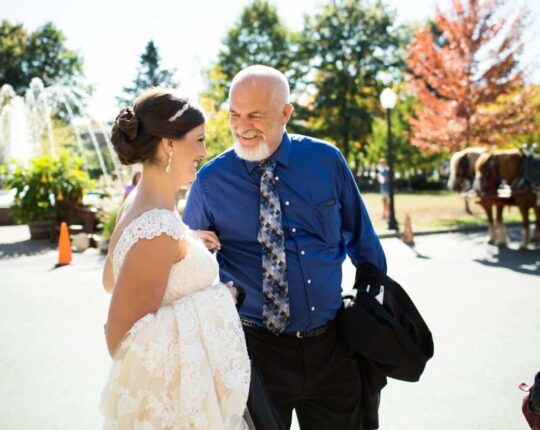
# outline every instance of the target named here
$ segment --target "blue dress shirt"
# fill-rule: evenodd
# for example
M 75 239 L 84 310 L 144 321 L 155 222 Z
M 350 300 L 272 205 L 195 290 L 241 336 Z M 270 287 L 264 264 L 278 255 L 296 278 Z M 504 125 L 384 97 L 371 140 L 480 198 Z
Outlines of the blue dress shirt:
M 342 264 L 347 254 L 355 266 L 362 262 L 370 262 L 386 273 L 385 256 L 351 172 L 344 158 L 337 148 L 322 141 L 303 136 L 285 134 L 280 145 L 271 157 L 278 162 L 274 173 L 282 208 L 288 276 L 288 284 L 291 318 L 285 331 L 303 331 L 318 327 L 333 319 L 341 305 Z M 257 237 L 259 226 L 261 172 L 257 163 L 240 160 L 232 149 L 216 157 L 201 169 L 190 191 L 184 214 L 184 222 L 192 228 L 215 231 L 221 243 L 221 249 L 217 254 L 222 282 L 232 281 L 246 291 L 246 298 L 239 315 L 262 326 L 263 295 L 262 290 L 262 252 Z

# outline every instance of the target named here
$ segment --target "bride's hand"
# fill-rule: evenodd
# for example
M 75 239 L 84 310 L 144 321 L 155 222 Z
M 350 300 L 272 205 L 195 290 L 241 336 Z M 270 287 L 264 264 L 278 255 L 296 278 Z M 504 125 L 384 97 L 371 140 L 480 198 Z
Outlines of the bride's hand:
M 233 298 L 235 305 L 237 302 L 237 294 L 238 292 L 236 288 L 234 287 L 233 286 L 233 281 L 228 281 L 230 282 L 225 283 L 225 285 L 229 290 Z
M 196 234 L 203 242 L 208 249 L 214 251 L 218 251 L 221 249 L 221 245 L 217 236 L 213 231 L 200 230 L 196 230 L 195 232 Z

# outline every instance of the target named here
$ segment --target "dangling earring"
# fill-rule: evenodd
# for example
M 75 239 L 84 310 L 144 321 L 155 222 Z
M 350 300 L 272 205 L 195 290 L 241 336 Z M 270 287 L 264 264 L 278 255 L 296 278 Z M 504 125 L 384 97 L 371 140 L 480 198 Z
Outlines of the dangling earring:
M 173 154 L 173 153 L 172 149 L 169 153 L 169 158 L 168 163 L 165 170 L 167 174 L 171 172 L 171 166 Z

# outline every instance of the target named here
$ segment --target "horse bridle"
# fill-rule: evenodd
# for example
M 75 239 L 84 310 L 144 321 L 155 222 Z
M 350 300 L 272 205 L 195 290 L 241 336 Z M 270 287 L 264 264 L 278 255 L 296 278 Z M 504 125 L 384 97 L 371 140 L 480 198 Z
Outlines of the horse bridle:
M 469 158 L 469 154 L 465 153 L 462 157 L 460 157 L 456 165 L 455 170 L 455 175 L 456 181 L 462 190 L 470 189 L 470 184 L 475 177 L 469 177 L 470 162 Z
M 495 159 L 491 153 L 488 158 L 484 164 L 479 167 L 480 179 L 477 174 L 475 178 L 475 182 L 474 187 L 479 195 L 483 196 L 491 192 L 496 195 L 498 186 L 498 179 L 497 168 Z
M 469 166 L 470 162 L 468 156 L 470 154 L 464 154 L 463 158 L 462 156 L 458 163 L 458 168 L 462 169 L 463 174 L 461 176 L 467 179 L 469 179 L 467 175 L 467 174 L 469 170 Z

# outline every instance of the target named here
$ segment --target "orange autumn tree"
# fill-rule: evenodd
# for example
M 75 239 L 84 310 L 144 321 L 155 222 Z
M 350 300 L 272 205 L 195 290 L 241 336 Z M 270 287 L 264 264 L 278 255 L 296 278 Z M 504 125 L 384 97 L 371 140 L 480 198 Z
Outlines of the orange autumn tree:
M 508 8 L 509 4 L 503 0 L 466 1 L 452 0 L 452 9 L 445 13 L 438 9 L 433 23 L 417 29 L 406 53 L 406 60 L 411 73 L 411 86 L 420 101 L 420 107 L 411 120 L 413 135 L 412 143 L 423 149 L 430 151 L 456 151 L 472 145 L 497 144 L 507 141 L 509 137 L 526 133 L 532 128 L 536 107 L 528 103 L 529 91 L 524 84 L 524 71 L 518 60 L 523 49 L 524 9 L 513 13 Z

